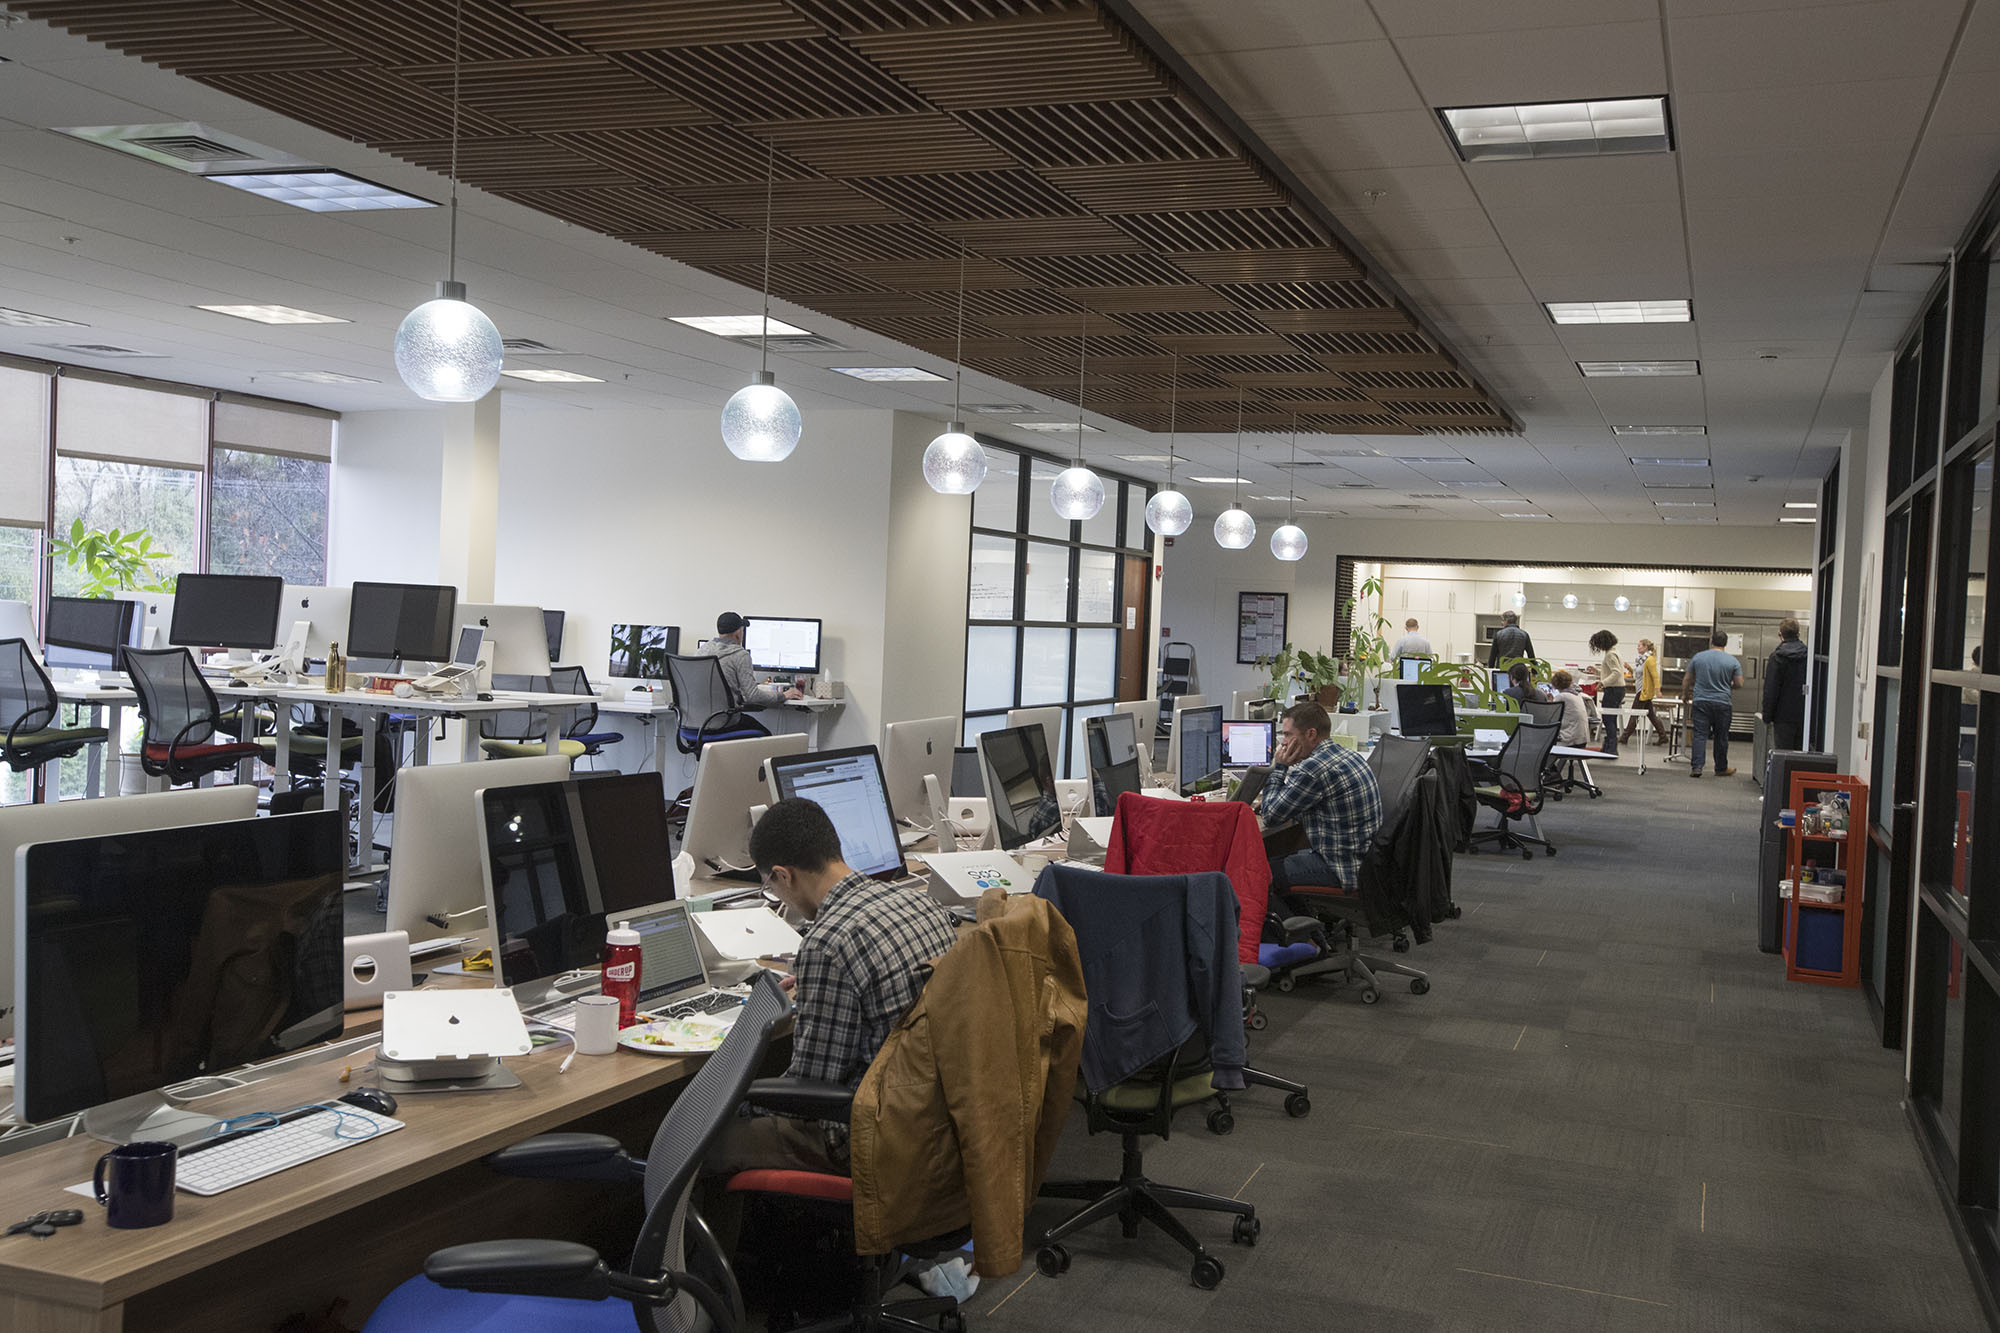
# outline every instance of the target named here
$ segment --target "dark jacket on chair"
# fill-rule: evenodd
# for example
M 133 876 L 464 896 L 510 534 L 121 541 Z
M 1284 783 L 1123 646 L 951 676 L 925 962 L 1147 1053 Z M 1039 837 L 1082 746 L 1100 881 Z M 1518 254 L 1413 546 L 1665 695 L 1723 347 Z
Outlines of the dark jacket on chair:
M 1201 1028 L 1208 1032 L 1214 1088 L 1242 1089 L 1245 1052 L 1238 943 L 1238 904 L 1228 876 L 1213 873 L 1179 876 L 1117 876 L 1051 863 L 1037 879 L 1034 893 L 1053 903 L 1076 931 L 1091 1010 L 1080 1067 L 1087 1088 L 1096 1093 L 1124 1081 L 1174 1050 Z

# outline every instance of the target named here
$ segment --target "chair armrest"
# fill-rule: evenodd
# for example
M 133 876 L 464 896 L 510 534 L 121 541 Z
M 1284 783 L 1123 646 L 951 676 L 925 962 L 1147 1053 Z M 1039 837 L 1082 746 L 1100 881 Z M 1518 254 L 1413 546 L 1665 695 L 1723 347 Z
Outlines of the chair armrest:
M 1242 986 L 1252 990 L 1259 989 L 1269 984 L 1271 976 L 1270 969 L 1260 964 L 1239 964 Z
M 845 1084 L 785 1077 L 757 1079 L 749 1085 L 745 1098 L 750 1104 L 772 1111 L 843 1123 L 849 1120 L 854 1090 Z
M 538 1136 L 487 1155 L 483 1163 L 496 1172 L 513 1177 L 624 1182 L 643 1179 L 645 1164 L 630 1157 L 616 1139 L 603 1135 L 576 1133 L 553 1133 Z
M 1280 924 L 1283 934 L 1283 943 L 1288 944 L 1320 941 L 1324 934 L 1324 924 L 1316 917 L 1302 915 L 1285 917 Z
M 597 1251 L 587 1246 L 564 1241 L 530 1239 L 493 1241 L 460 1245 L 433 1252 L 424 1263 L 425 1276 L 440 1286 L 452 1289 L 499 1294 L 533 1295 L 582 1300 L 602 1300 L 614 1294 L 610 1273 Z

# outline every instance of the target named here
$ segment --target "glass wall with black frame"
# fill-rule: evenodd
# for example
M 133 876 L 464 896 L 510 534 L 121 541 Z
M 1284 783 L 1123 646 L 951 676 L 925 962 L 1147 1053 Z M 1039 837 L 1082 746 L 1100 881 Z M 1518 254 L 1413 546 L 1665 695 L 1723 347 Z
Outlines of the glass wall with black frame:
M 1825 629 L 1833 624 L 1834 589 L 1840 546 L 1837 536 L 1840 522 L 1840 469 L 1837 461 L 1822 481 L 1818 503 L 1817 550 L 1814 574 L 1813 626 L 1823 627 L 1820 633 L 1810 635 L 1811 668 L 1806 743 L 1809 750 L 1821 751 L 1826 748 L 1827 703 L 1831 682 L 1831 649 L 1834 636 Z

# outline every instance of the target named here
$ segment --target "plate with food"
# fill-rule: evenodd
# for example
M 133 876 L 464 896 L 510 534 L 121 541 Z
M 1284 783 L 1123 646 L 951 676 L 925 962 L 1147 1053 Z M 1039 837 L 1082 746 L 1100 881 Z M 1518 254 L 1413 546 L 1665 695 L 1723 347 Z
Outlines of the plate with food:
M 664 1019 L 637 1024 L 620 1030 L 618 1042 L 621 1047 L 650 1054 L 675 1055 L 713 1052 L 720 1046 L 731 1025 L 708 1015 L 695 1015 L 687 1018 Z

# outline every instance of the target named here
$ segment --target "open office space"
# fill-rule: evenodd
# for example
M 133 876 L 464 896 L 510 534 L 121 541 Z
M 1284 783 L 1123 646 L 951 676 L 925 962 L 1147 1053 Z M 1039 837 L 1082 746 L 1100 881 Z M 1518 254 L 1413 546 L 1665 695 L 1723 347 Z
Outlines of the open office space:
M 781 0 L 606 4 L 559 0 L 10 0 L 0 7 L 0 953 L 0 1327 L 25 1330 L 888 1327 L 1965 1328 L 2000 1326 L 2000 881 L 1977 829 L 2000 816 L 2000 682 L 1984 612 L 2000 405 L 2000 0 Z

